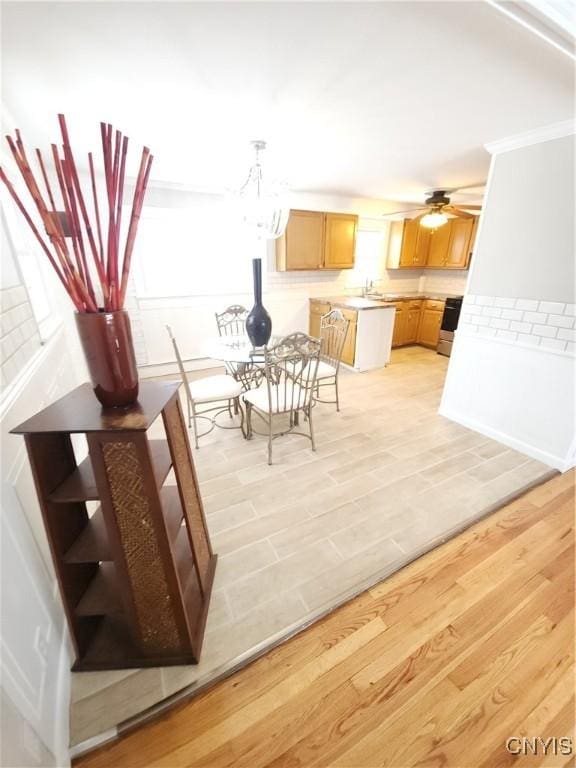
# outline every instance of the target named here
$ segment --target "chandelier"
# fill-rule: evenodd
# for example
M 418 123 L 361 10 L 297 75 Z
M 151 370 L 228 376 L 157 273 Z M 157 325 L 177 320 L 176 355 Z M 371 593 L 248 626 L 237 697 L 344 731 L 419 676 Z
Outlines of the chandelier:
M 255 153 L 255 162 L 251 167 L 247 178 L 239 191 L 243 222 L 256 234 L 259 239 L 275 239 L 282 236 L 287 224 L 289 213 L 289 208 L 286 203 L 286 189 L 284 185 L 273 180 L 265 178 L 262 170 L 261 153 L 266 149 L 266 142 L 261 140 L 253 140 L 251 144 Z

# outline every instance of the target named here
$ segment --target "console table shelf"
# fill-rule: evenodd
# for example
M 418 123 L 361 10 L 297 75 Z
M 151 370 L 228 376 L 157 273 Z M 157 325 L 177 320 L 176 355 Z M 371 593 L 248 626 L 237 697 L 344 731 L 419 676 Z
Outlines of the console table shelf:
M 101 409 L 89 385 L 83 385 L 12 431 L 24 435 L 59 585 L 76 653 L 75 671 L 196 663 L 200 654 L 216 563 L 209 538 L 176 383 L 142 382 L 138 403 L 126 409 Z M 78 465 L 70 435 L 85 433 L 90 455 Z M 158 417 L 162 418 L 166 440 L 150 440 L 146 432 Z M 99 507 L 89 516 L 85 502 L 100 501 Z M 163 485 L 172 468 L 177 485 Z

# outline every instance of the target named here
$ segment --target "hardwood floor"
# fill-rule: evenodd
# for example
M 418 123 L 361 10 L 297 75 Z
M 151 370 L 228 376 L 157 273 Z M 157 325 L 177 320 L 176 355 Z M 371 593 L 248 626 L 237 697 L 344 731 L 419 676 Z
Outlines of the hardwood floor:
M 522 492 L 556 474 L 547 466 L 438 414 L 448 359 L 420 347 L 395 349 L 389 367 L 359 374 L 342 372 L 340 384 L 341 413 L 333 405 L 317 404 L 314 415 L 317 451 L 313 453 L 300 436 L 287 435 L 275 442 L 273 466 L 268 465 L 264 438 L 245 441 L 239 430 L 215 430 L 201 439 L 201 450 L 193 451 L 212 544 L 218 560 L 201 660 L 198 665 L 82 673 L 72 675 L 70 736 L 73 746 L 122 725 L 174 695 L 208 685 L 276 644 L 428 551 L 433 545 L 448 540 Z M 156 420 L 149 437 L 164 438 L 161 420 Z
M 574 766 L 574 755 L 547 753 L 540 742 L 536 754 L 517 756 L 505 749 L 509 737 L 571 737 L 574 745 L 574 478 L 573 472 L 554 478 L 391 577 L 230 678 L 167 715 L 76 761 L 77 768 L 174 768 L 182 766 L 307 768 L 311 766 L 481 768 Z

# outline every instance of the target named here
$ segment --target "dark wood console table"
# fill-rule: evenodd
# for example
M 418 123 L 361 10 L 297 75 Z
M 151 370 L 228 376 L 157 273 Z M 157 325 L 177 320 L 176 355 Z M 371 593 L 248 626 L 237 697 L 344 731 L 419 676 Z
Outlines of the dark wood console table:
M 177 382 L 143 382 L 137 404 L 125 409 L 102 409 L 88 384 L 82 385 L 12 431 L 24 435 L 54 564 L 76 654 L 75 671 L 196 663 L 200 654 L 216 563 L 209 539 L 185 425 L 181 413 Z M 77 466 L 71 438 L 74 433 L 86 434 L 89 456 Z M 165 440 L 149 440 L 147 430 L 161 414 Z M 86 502 L 98 500 L 100 505 L 92 515 L 88 514 Z M 173 466 L 177 486 L 163 484 Z

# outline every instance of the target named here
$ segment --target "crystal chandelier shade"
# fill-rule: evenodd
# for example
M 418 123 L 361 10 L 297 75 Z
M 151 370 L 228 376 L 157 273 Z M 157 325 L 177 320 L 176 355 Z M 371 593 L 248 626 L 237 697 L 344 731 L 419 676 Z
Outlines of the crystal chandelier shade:
M 266 141 L 252 141 L 251 143 L 255 151 L 255 161 L 250 170 L 247 179 L 240 189 L 239 194 L 243 221 L 256 234 L 259 239 L 278 239 L 284 232 L 288 221 L 289 209 L 286 199 L 286 189 L 284 185 L 264 177 L 261 160 L 261 153 L 266 147 Z

